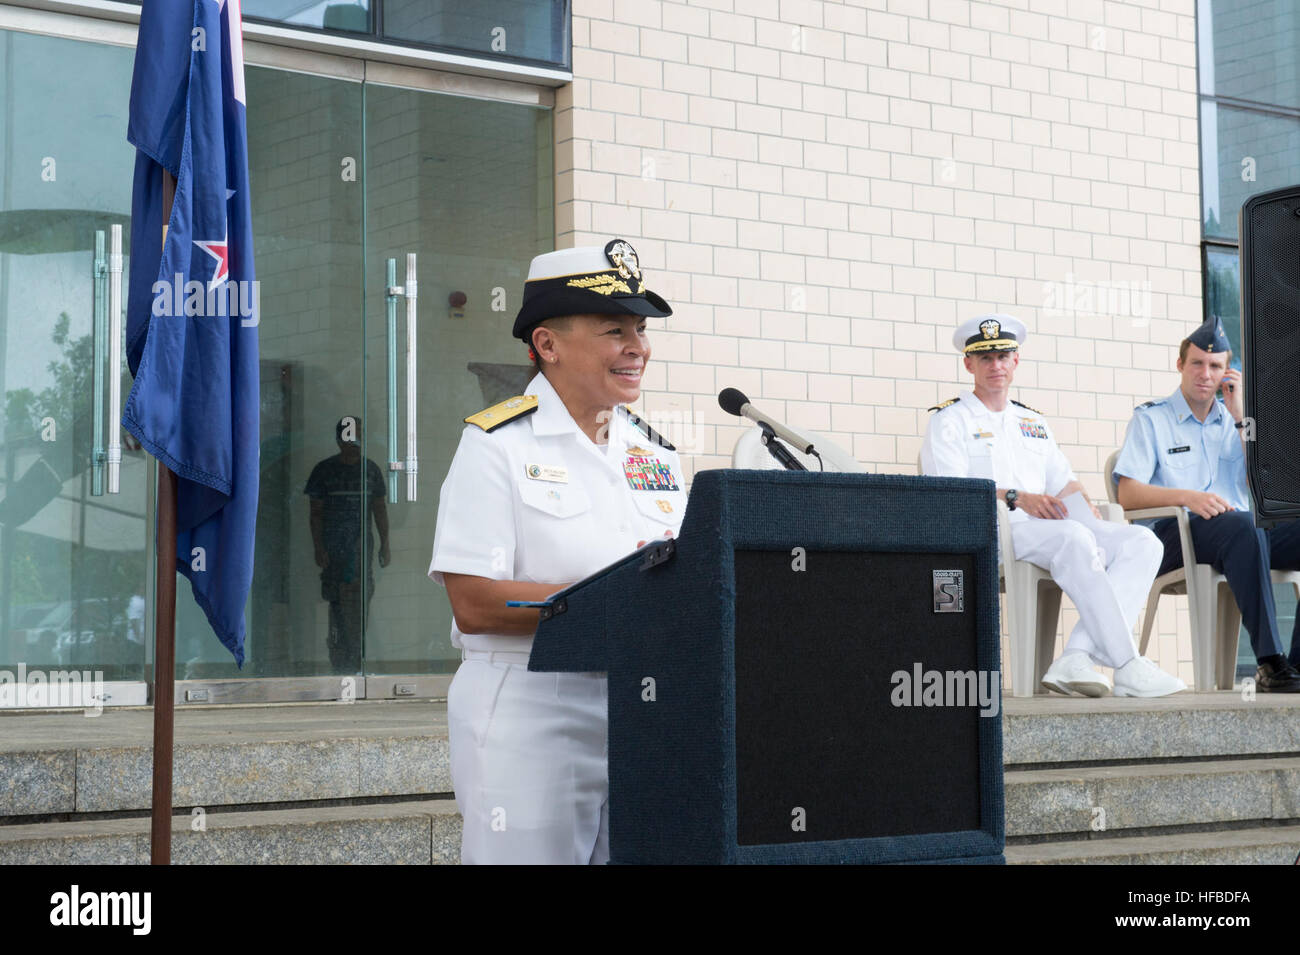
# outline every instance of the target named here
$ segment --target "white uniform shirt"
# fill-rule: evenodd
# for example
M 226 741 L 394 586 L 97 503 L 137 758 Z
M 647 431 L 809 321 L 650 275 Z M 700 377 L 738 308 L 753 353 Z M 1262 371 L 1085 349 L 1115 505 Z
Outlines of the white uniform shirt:
M 641 541 L 652 541 L 680 528 L 687 498 L 679 456 L 650 439 L 619 411 L 608 422 L 608 444 L 598 446 L 583 434 L 544 375 L 537 374 L 525 392 L 538 398 L 538 410 L 487 433 L 474 425 L 467 425 L 442 487 L 429 576 L 441 585 L 444 573 L 553 584 L 557 591 L 632 552 Z M 451 639 L 456 648 L 529 651 L 532 636 L 463 633 L 453 620 Z
M 1038 494 L 1056 494 L 1076 477 L 1047 424 L 1037 412 L 1010 402 L 1003 412 L 992 412 L 968 389 L 953 403 L 932 414 L 921 449 L 922 470 L 925 475 L 992 479 L 999 488 Z M 1029 518 L 1018 508 L 1009 517 L 1014 521 L 1023 521 Z

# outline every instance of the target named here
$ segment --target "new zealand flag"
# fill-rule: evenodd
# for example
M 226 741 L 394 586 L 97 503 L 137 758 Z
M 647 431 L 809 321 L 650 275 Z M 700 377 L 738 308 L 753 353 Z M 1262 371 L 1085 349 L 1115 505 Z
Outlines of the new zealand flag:
M 243 666 L 244 610 L 252 578 L 259 475 L 258 292 L 255 280 L 246 141 L 246 107 L 239 0 L 143 0 L 130 101 L 128 140 L 136 147 L 127 325 L 127 361 L 135 379 L 123 413 L 123 426 L 178 477 L 177 570 L 190 580 L 194 596 L 220 639 Z M 175 177 L 175 195 L 164 239 L 162 215 L 164 169 Z

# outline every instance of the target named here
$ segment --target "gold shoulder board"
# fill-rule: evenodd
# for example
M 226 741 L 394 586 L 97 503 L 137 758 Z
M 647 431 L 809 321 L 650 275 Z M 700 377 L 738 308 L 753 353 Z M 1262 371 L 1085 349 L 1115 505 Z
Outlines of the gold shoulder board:
M 1030 411 L 1037 415 L 1043 416 L 1043 413 L 1021 402 L 1012 399 L 1011 403 Z
M 960 400 L 960 397 L 950 399 L 928 409 L 927 410 L 931 412 L 942 410 L 956 403 Z
M 464 419 L 465 423 L 474 425 L 489 433 L 501 426 L 537 410 L 538 398 L 532 395 L 525 395 L 510 398 Z

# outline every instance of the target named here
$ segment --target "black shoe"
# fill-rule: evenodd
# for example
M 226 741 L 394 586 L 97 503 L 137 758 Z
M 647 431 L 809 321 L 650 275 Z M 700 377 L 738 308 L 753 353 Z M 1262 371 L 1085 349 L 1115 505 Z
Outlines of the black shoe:
M 1258 691 L 1267 692 L 1300 693 L 1300 671 L 1283 659 L 1280 663 L 1264 663 L 1259 666 L 1256 673 L 1256 686 Z

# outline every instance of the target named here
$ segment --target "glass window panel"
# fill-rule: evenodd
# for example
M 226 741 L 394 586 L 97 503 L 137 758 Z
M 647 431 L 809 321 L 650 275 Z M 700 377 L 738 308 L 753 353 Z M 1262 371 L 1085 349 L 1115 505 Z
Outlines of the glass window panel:
M 1199 30 L 1201 38 L 1200 77 L 1201 91 L 1206 94 L 1244 99 L 1262 103 L 1294 107 L 1300 102 L 1300 6 L 1293 0 L 1200 0 L 1198 7 Z
M 567 0 L 479 0 L 471 4 L 450 0 L 384 0 L 382 29 L 385 36 L 406 41 L 459 50 L 494 57 L 541 61 L 567 67 L 569 62 L 569 13 Z
M 1239 255 L 1237 250 L 1207 247 L 1205 258 L 1205 301 L 1206 317 L 1218 316 L 1223 323 L 1224 329 L 1233 349 L 1233 367 L 1239 368 L 1242 349 L 1240 304 L 1240 284 Z
M 322 550 L 333 550 L 339 577 L 348 577 L 347 558 L 360 548 L 336 540 L 344 532 L 332 518 L 346 507 L 361 465 L 315 467 L 343 455 L 334 427 L 342 414 L 360 415 L 362 375 L 362 86 L 354 82 L 247 66 L 249 162 L 257 275 L 261 287 L 260 358 L 260 489 L 254 576 L 247 611 L 246 664 L 242 673 L 213 634 L 183 578 L 178 580 L 177 679 L 209 679 L 245 676 L 298 677 L 360 672 L 360 600 L 323 600 L 324 591 L 335 597 L 340 583 L 317 562 Z M 352 650 L 341 649 L 354 633 L 358 638 Z
M 386 568 L 370 564 L 376 583 L 366 628 L 365 654 L 367 673 L 451 673 L 460 661 L 450 642 L 451 613 L 445 590 L 427 577 L 441 486 L 465 426 L 464 417 L 521 392 L 533 375 L 525 346 L 510 334 L 531 257 L 554 248 L 552 129 L 550 110 L 368 84 L 366 90 L 367 158 L 367 352 L 367 456 L 384 469 L 389 456 L 387 432 L 387 328 L 383 287 L 387 258 L 397 258 L 396 283 L 404 282 L 407 253 L 416 252 L 419 279 L 418 424 L 419 501 L 407 502 L 405 476 L 400 476 L 398 501 L 387 505 L 392 561 Z M 397 299 L 399 439 L 392 457 L 406 458 L 406 300 Z
M 1203 98 L 1201 125 L 1203 215 L 1205 237 L 1236 241 L 1238 237 L 1238 215 L 1244 201 L 1254 194 L 1290 185 L 1300 180 L 1300 119 L 1226 106 Z
M 94 494 L 95 370 L 121 375 L 125 397 L 130 383 L 124 367 L 108 369 L 107 348 L 95 349 L 96 303 L 107 325 L 107 281 L 95 277 L 96 235 L 103 235 L 106 251 L 111 224 L 122 224 L 124 253 L 128 250 L 134 150 L 125 140 L 133 50 L 0 30 L 0 313 L 0 668 L 99 670 L 107 680 L 143 680 L 146 655 L 145 587 L 148 577 L 147 464 L 145 455 L 124 435 L 119 495 Z M 117 425 L 103 409 L 99 420 L 104 440 Z M 50 63 L 77 63 L 76 70 L 50 70 Z
M 272 20 L 290 25 L 363 33 L 372 33 L 371 18 L 371 5 L 369 0 L 243 0 L 242 13 L 245 17 Z

